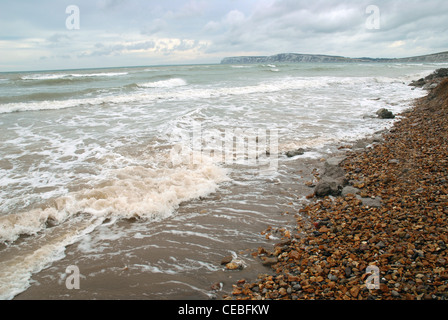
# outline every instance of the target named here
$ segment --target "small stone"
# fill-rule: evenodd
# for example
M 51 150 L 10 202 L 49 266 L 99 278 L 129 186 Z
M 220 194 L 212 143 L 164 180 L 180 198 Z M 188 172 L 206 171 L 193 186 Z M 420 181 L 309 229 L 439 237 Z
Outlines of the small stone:
M 345 274 L 347 278 L 351 276 L 350 275 L 352 274 L 352 269 L 350 267 L 346 267 L 345 270 Z
M 349 290 L 349 291 L 352 296 L 352 297 L 357 298 L 359 294 L 360 290 L 361 289 L 357 286 L 354 287 Z
M 302 290 L 300 289 L 302 288 L 300 284 L 295 284 L 294 286 L 293 284 L 293 289 L 296 291 Z
M 278 290 L 279 294 L 283 296 L 287 294 L 287 290 L 286 289 L 282 287 L 283 288 L 281 288 Z
M 225 265 L 228 270 L 236 270 L 243 269 L 244 265 L 242 261 L 238 260 L 231 260 L 233 261 Z
M 337 281 L 338 277 L 336 275 L 332 274 L 328 274 L 328 279 L 332 281 Z
M 364 251 L 369 249 L 368 243 L 365 241 L 363 241 L 360 245 L 359 250 Z
M 232 261 L 233 259 L 233 257 L 231 256 L 228 256 L 224 257 L 221 261 L 221 265 L 226 265 Z
M 382 283 L 380 285 L 380 290 L 384 293 L 389 293 L 390 291 L 389 287 L 386 285 L 386 284 Z
M 397 291 L 393 290 L 392 289 L 391 294 L 392 296 L 396 298 L 399 298 L 400 296 L 400 295 Z
M 379 241 L 375 246 L 379 249 L 381 249 L 387 246 L 385 244 L 383 241 Z
M 215 291 L 219 291 L 222 290 L 223 286 L 223 283 L 219 282 L 215 283 L 211 286 L 211 289 Z
M 399 164 L 400 162 L 400 161 L 396 159 L 392 159 L 387 162 L 390 164 Z
M 298 260 L 300 256 L 298 252 L 295 250 L 294 250 L 290 252 L 289 255 L 289 256 L 291 259 Z
M 262 260 L 262 264 L 265 266 L 270 266 L 275 264 L 278 263 L 278 258 L 276 257 L 263 257 Z
M 232 292 L 232 295 L 240 295 L 242 293 L 242 289 L 238 287 L 235 287 Z

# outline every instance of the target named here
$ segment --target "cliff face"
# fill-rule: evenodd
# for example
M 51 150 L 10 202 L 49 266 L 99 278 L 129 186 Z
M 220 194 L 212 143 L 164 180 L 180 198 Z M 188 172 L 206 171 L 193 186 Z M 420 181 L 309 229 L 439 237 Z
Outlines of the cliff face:
M 240 63 L 244 64 L 259 63 L 290 63 L 313 62 L 317 63 L 326 62 L 351 62 L 352 59 L 337 56 L 319 55 L 296 54 L 292 53 L 285 53 L 283 54 L 279 54 L 272 56 L 252 56 L 230 57 L 223 59 L 221 63 L 224 64 Z
M 269 63 L 331 63 L 376 62 L 391 63 L 389 62 L 397 63 L 420 62 L 448 62 L 448 52 L 442 52 L 442 53 L 397 59 L 366 58 L 351 58 L 338 56 L 322 55 L 299 54 L 293 53 L 286 53 L 269 56 L 250 56 L 230 57 L 224 58 L 221 62 L 221 64 L 246 64 Z

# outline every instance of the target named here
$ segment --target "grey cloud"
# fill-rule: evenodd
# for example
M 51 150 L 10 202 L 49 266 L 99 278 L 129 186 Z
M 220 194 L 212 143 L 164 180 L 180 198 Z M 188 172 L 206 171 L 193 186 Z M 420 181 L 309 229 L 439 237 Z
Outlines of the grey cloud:
M 271 53 L 282 51 L 303 51 L 317 53 L 332 53 L 344 55 L 349 55 L 358 53 L 367 55 L 376 50 L 384 52 L 380 47 L 387 47 L 391 42 L 401 40 L 416 40 L 415 46 L 424 46 L 431 50 L 436 47 L 440 48 L 440 42 L 428 41 L 428 35 L 439 32 L 437 39 L 445 39 L 442 47 L 447 48 L 446 37 L 442 34 L 447 31 L 448 24 L 442 21 L 448 21 L 448 1 L 434 1 L 429 3 L 420 1 L 393 1 L 377 0 L 376 4 L 380 10 L 381 28 L 375 32 L 366 29 L 365 22 L 369 15 L 365 11 L 372 1 L 326 1 L 278 0 L 264 6 L 260 6 L 248 14 L 239 14 L 235 11 L 228 12 L 218 20 L 209 21 L 204 28 L 204 33 L 209 35 L 215 45 L 208 52 L 231 51 L 255 51 Z
M 34 51 L 35 60 L 42 56 L 50 57 L 54 55 L 89 57 L 89 65 L 102 64 L 107 56 L 108 63 L 120 65 L 123 61 L 128 62 L 139 58 L 141 64 L 148 55 L 155 60 L 162 55 L 170 55 L 169 61 L 175 61 L 177 52 L 179 59 L 206 59 L 218 62 L 220 57 L 237 54 L 273 54 L 282 52 L 318 53 L 351 56 L 365 56 L 390 57 L 415 54 L 422 54 L 448 50 L 448 2 L 444 0 L 312 0 L 259 0 L 255 1 L 187 0 L 154 1 L 140 0 L 77 0 L 72 2 L 52 0 L 30 1 L 1 0 L 0 5 L 0 38 L 11 48 L 19 48 L 30 57 Z M 65 9 L 70 3 L 80 7 L 81 30 L 67 32 L 65 24 L 67 16 Z M 381 28 L 377 30 L 367 30 L 365 24 L 367 18 L 366 7 L 373 4 L 379 7 L 381 14 Z M 20 54 L 10 55 L 4 65 L 32 65 L 32 61 Z M 148 50 L 146 55 L 138 54 L 136 50 Z M 78 60 L 72 61 L 81 65 L 88 59 Z M 45 60 L 50 67 L 51 58 Z M 7 55 L 0 53 L 3 59 Z
M 153 49 L 155 46 L 155 42 L 151 40 L 148 41 L 135 43 L 124 44 L 106 45 L 102 43 L 97 43 L 94 45 L 94 49 L 89 52 L 83 52 L 78 55 L 78 57 L 106 56 L 113 55 L 120 55 L 125 51 L 140 50 L 144 50 Z

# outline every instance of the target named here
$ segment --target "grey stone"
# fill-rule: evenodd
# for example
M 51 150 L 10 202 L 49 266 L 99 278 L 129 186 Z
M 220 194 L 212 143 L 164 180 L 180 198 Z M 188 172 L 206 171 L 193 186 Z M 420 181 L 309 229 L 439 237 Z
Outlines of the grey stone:
M 357 195 L 357 198 L 361 200 L 363 205 L 366 206 L 375 208 L 379 208 L 382 207 L 382 201 L 381 197 L 376 197 L 375 199 L 369 198 L 362 198 L 361 196 Z
M 392 159 L 387 162 L 390 164 L 399 164 L 400 162 L 400 161 L 396 159 Z
M 343 188 L 341 195 L 344 196 L 348 195 L 349 194 L 353 194 L 355 195 L 359 193 L 359 189 L 356 188 L 351 186 L 347 186 Z
M 339 166 L 344 159 L 345 161 L 345 157 L 341 156 L 342 157 L 332 157 L 327 159 L 326 161 L 328 165 L 335 166 Z
M 384 248 L 385 247 L 386 247 L 385 243 L 383 241 L 379 241 L 375 246 L 380 249 Z
M 289 157 L 294 157 L 299 155 L 303 155 L 305 152 L 305 150 L 301 148 L 299 149 L 286 152 L 286 156 Z
M 328 279 L 331 281 L 337 281 L 337 279 L 338 279 L 336 275 L 332 274 L 328 274 Z
M 325 165 L 324 176 L 326 177 L 337 178 L 341 178 L 345 176 L 345 173 L 343 169 L 337 165 L 331 165 L 327 163 Z
M 433 83 L 429 85 L 429 89 L 433 89 L 437 87 L 438 85 L 438 83 Z
M 294 286 L 293 284 L 293 289 L 297 291 L 301 289 L 301 285 L 299 284 L 295 284 Z

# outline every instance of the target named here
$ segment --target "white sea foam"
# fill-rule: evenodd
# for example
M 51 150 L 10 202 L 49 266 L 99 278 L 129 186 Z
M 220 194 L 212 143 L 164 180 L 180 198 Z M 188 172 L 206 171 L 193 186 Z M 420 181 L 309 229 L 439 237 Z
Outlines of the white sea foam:
M 178 78 L 174 78 L 174 79 L 155 81 L 157 82 L 150 82 L 138 84 L 139 87 L 146 88 L 172 88 L 176 87 L 185 86 L 187 85 L 187 83 L 184 79 Z
M 34 235 L 45 228 L 48 221 L 58 224 L 63 223 L 79 213 L 85 213 L 97 217 L 103 217 L 108 218 L 113 217 L 124 218 L 163 219 L 171 214 L 181 202 L 206 195 L 216 190 L 219 183 L 227 180 L 226 171 L 212 163 L 205 162 L 201 165 L 187 166 L 180 166 L 173 168 L 166 167 L 158 169 L 147 168 L 140 166 L 134 166 L 110 171 L 107 178 L 93 188 L 80 190 L 51 200 L 41 208 L 19 213 L 0 216 L 0 242 L 13 242 L 22 234 Z
M 183 100 L 188 101 L 231 96 L 239 96 L 257 94 L 266 94 L 291 90 L 308 90 L 314 88 L 324 88 L 329 86 L 352 85 L 356 88 L 364 84 L 372 84 L 372 78 L 358 78 L 326 77 L 306 78 L 286 77 L 282 79 L 276 79 L 272 81 L 264 81 L 254 85 L 222 87 L 217 88 L 189 87 L 186 81 L 180 78 L 144 83 L 137 85 L 141 88 L 156 88 L 165 90 L 154 92 L 140 91 L 123 94 L 79 99 L 71 99 L 59 101 L 20 102 L 0 105 L 0 113 L 6 113 L 26 111 L 55 110 L 90 105 L 141 103 L 151 103 L 155 101 L 159 102 L 164 100 L 175 101 L 179 101 Z M 384 77 L 378 77 L 373 80 L 380 84 L 397 83 L 396 79 Z M 183 87 L 182 90 L 172 91 L 168 89 Z
M 114 77 L 119 76 L 126 75 L 129 73 L 125 72 L 106 72 L 102 73 L 67 73 L 45 74 L 25 75 L 20 78 L 23 80 L 54 80 L 68 78 L 74 77 L 72 78 L 93 77 Z
M 30 280 L 33 274 L 38 272 L 50 266 L 53 262 L 61 259 L 65 257 L 65 248 L 69 245 L 75 243 L 91 232 L 101 224 L 103 220 L 99 219 L 92 219 L 85 221 L 79 221 L 67 229 L 61 230 L 53 229 L 53 234 L 46 235 L 30 240 L 30 243 L 25 242 L 17 246 L 5 248 L 2 254 L 2 261 L 0 261 L 0 300 L 9 300 L 25 290 L 30 286 Z
M 51 101 L 25 102 L 2 104 L 0 106 L 0 113 L 6 113 L 27 111 L 54 110 L 70 108 L 89 105 L 101 105 L 105 103 L 114 104 L 123 104 L 136 102 L 141 103 L 159 101 L 164 99 L 172 101 L 175 100 L 187 100 L 187 101 L 217 97 L 253 94 L 262 93 L 271 93 L 286 90 L 327 86 L 327 82 L 320 79 L 291 79 L 287 78 L 282 80 L 271 82 L 264 82 L 256 85 L 237 87 L 205 88 L 188 88 L 185 80 L 178 78 L 174 79 L 140 84 L 139 87 L 144 88 L 160 88 L 167 89 L 181 87 L 187 88 L 173 92 L 168 90 L 159 92 L 133 92 L 124 94 L 109 96 L 78 99 L 72 99 L 61 101 Z
M 0 216 L 0 242 L 13 243 L 21 234 L 34 235 L 28 240 L 15 246 L 10 246 L 2 252 L 2 260 L 0 264 L 0 299 L 11 299 L 16 295 L 29 287 L 32 274 L 39 272 L 65 256 L 65 249 L 68 245 L 78 242 L 100 226 L 107 219 L 114 221 L 121 219 L 134 218 L 154 220 L 161 220 L 171 215 L 181 202 L 204 196 L 215 191 L 220 183 L 228 180 L 227 171 L 219 167 L 203 158 L 204 163 L 197 165 L 172 167 L 168 166 L 156 169 L 139 166 L 131 166 L 120 169 L 110 170 L 103 180 L 91 188 L 87 188 L 52 199 L 39 208 L 19 213 Z M 101 239 L 116 240 L 119 235 L 108 233 L 100 236 Z M 89 251 L 88 241 L 83 241 L 80 250 Z M 55 226 L 47 230 L 48 222 Z M 99 248 L 94 248 L 97 253 Z

